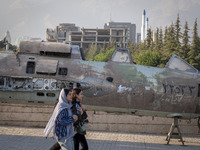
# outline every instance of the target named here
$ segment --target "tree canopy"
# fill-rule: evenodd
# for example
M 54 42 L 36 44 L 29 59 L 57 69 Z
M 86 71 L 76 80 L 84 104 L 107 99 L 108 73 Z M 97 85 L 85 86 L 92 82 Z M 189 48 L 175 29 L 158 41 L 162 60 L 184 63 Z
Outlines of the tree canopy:
M 127 48 L 129 48 L 134 62 L 141 65 L 164 67 L 169 60 L 173 54 L 176 54 L 199 70 L 200 70 L 200 39 L 198 33 L 197 19 L 195 20 L 193 29 L 189 29 L 187 21 L 186 20 L 185 24 L 182 30 L 180 20 L 178 13 L 177 18 L 175 23 L 172 22 L 170 26 L 166 26 L 164 30 L 161 28 L 163 27 L 157 28 L 154 32 L 150 27 L 147 32 L 147 38 L 143 41 L 138 44 L 132 43 L 129 39 Z M 99 48 L 92 44 L 89 49 L 86 58 L 88 60 L 103 61 L 107 61 L 110 59 L 111 55 L 115 48 L 116 41 L 112 41 L 107 44 L 104 42 L 103 46 Z M 192 38 L 190 41 L 189 31 L 192 30 Z M 122 46 L 122 42 L 120 45 Z

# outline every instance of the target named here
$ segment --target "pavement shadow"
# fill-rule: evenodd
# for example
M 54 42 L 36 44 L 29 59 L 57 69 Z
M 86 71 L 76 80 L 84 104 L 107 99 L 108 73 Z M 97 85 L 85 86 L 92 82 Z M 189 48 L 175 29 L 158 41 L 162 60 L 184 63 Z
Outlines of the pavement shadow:
M 147 150 L 169 150 L 167 149 L 174 150 L 199 150 L 200 146 L 196 146 L 190 145 L 186 146 L 174 145 L 157 144 L 153 143 L 131 142 L 115 141 L 109 140 L 100 140 L 88 139 L 88 143 L 89 147 L 90 150 Z M 35 136 L 15 135 L 0 135 L 0 149 L 3 150 L 49 150 L 49 149 L 56 141 L 55 139 L 51 138 L 46 138 L 39 136 Z M 165 143 L 164 140 L 163 143 Z
M 3 150 L 49 150 L 49 149 L 56 141 L 55 139 L 51 138 L 47 138 L 47 139 L 44 137 L 34 136 L 16 135 L 0 135 L 0 149 Z
M 186 145 L 187 146 L 175 145 L 172 144 L 168 145 L 164 144 L 166 142 L 164 141 L 163 140 L 163 144 L 147 143 L 135 142 L 126 142 L 112 141 L 94 140 L 88 140 L 88 144 L 90 149 L 93 150 L 170 150 L 199 150 L 200 148 L 200 146 Z

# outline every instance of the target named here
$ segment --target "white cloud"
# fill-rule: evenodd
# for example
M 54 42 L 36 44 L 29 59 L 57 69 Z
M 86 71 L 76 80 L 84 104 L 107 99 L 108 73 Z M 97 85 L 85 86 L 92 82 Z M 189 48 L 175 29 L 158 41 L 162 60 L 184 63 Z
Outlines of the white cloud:
M 13 30 L 17 30 L 22 29 L 26 26 L 26 22 L 24 21 L 22 21 L 20 22 L 13 27 Z
M 158 10 L 162 13 L 161 16 L 165 17 L 169 17 L 175 14 L 176 14 L 177 8 L 176 2 L 178 1 L 170 0 L 165 1 L 167 0 L 162 0 L 160 1 L 159 1 L 157 5 L 154 6 L 156 6 L 155 9 Z
M 55 27 L 51 21 L 50 20 L 51 17 L 50 14 L 46 14 L 44 17 L 43 22 L 44 20 L 44 24 L 46 28 L 53 28 L 51 29 L 55 28 Z
M 200 5 L 200 1 L 198 0 L 186 0 L 182 1 L 184 0 L 179 0 L 178 2 L 179 10 L 186 11 L 191 11 L 192 7 L 197 6 L 195 5 Z
M 26 3 L 24 3 L 24 0 L 15 0 L 11 3 L 10 8 L 13 9 L 22 9 L 27 7 Z
M 140 32 L 141 24 L 142 11 L 145 9 L 149 18 L 149 23 L 152 28 L 169 26 L 171 23 L 176 21 L 177 14 L 179 13 L 182 25 L 186 21 L 193 26 L 195 18 L 199 19 L 198 20 L 198 27 L 200 23 L 199 13 L 200 15 L 200 0 L 134 0 L 68 0 L 57 0 L 59 1 L 51 0 L 15 0 L 3 1 L 0 6 L 0 15 L 1 23 L 0 36 L 4 35 L 6 29 L 11 30 L 11 37 L 22 35 L 45 36 L 45 32 L 46 28 L 54 28 L 60 23 L 74 23 L 78 26 L 88 28 L 103 28 L 104 23 L 108 22 L 110 19 L 110 14 L 112 18 L 112 21 L 123 22 L 131 22 L 136 24 L 137 32 Z
M 191 1 L 192 0 L 186 0 L 184 1 L 179 1 L 179 9 L 183 11 L 186 11 L 190 9 L 193 4 Z
M 195 4 L 196 4 L 200 5 L 200 1 L 198 0 L 192 0 L 194 1 L 189 0 L 192 2 Z
M 49 2 L 53 0 L 33 0 L 35 1 L 29 0 L 12 0 L 12 1 L 9 7 L 11 7 L 9 8 L 13 10 L 22 9 L 27 9 L 25 10 L 29 9 L 34 8 L 34 9 L 39 7 L 41 6 L 48 5 Z

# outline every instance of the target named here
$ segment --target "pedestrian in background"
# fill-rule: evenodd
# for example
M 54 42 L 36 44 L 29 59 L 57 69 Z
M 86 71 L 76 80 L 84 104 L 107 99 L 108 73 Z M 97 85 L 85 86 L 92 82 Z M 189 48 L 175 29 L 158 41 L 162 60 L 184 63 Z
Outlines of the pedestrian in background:
M 86 128 L 87 128 L 86 124 L 88 123 L 87 114 L 85 109 L 82 103 L 83 97 L 84 97 L 82 89 L 76 88 L 72 90 L 72 105 L 73 103 L 72 110 L 73 114 L 74 114 L 78 116 L 78 120 L 74 123 L 75 134 L 74 139 L 74 144 L 75 150 L 79 150 L 79 144 L 81 144 L 82 148 L 82 150 L 88 150 L 88 145 L 87 141 L 85 137 L 86 133 Z

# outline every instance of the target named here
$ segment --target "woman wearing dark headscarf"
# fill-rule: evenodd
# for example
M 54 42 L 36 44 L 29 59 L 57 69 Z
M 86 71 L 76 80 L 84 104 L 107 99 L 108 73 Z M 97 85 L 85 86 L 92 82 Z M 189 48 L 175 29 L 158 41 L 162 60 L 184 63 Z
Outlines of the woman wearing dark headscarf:
M 76 88 L 72 90 L 72 98 L 73 96 L 72 105 L 73 103 L 72 110 L 74 115 L 75 113 L 78 117 L 78 120 L 74 123 L 75 133 L 74 140 L 74 144 L 75 150 L 79 150 L 79 143 L 81 144 L 82 148 L 82 150 L 88 150 L 88 146 L 87 141 L 85 137 L 86 132 L 86 128 L 83 127 L 86 122 L 88 123 L 87 116 L 85 109 L 81 103 L 84 95 L 83 94 L 82 90 L 78 88 Z
M 52 133 L 53 131 L 53 135 L 56 139 L 60 145 L 62 150 L 74 150 L 74 144 L 73 140 L 74 132 L 73 124 L 74 120 L 77 120 L 77 116 L 72 114 L 71 108 L 72 106 L 71 100 L 72 101 L 72 92 L 66 89 L 62 89 L 59 96 L 59 101 L 56 106 L 52 115 L 44 131 L 45 136 L 46 136 L 47 138 L 51 131 Z

